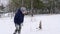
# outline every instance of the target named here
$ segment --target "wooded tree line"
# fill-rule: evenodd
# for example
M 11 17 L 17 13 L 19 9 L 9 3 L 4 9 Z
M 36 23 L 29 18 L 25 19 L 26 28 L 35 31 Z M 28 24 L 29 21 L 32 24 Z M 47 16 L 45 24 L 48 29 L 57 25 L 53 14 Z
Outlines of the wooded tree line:
M 60 1 L 58 0 L 45 0 L 47 1 L 43 0 L 11 0 L 9 6 L 8 4 L 9 8 L 9 11 L 13 11 L 13 12 L 18 8 L 23 6 L 27 8 L 27 10 L 31 10 L 31 6 L 33 9 L 33 13 L 35 14 L 39 14 L 37 13 L 41 14 L 43 14 L 47 13 L 45 14 L 53 13 L 51 14 L 55 13 L 59 13 L 60 11 L 58 11 L 60 8 Z M 31 2 L 32 2 L 32 3 L 31 4 Z M 56 10 L 57 10 L 57 11 L 56 12 Z

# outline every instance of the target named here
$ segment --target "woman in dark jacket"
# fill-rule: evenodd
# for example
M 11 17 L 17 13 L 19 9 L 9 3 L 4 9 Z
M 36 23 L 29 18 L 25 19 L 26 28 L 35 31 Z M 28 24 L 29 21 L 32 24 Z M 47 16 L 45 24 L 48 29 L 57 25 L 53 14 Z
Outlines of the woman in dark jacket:
M 22 23 L 23 23 L 24 18 L 24 14 L 22 13 L 21 9 L 18 9 L 15 15 L 14 19 L 14 23 L 20 25 Z
M 21 28 L 21 24 L 22 24 L 24 20 L 24 14 L 26 13 L 19 8 L 16 13 L 14 19 L 14 21 L 16 29 L 14 33 L 15 34 L 18 32 L 18 34 L 20 34 Z

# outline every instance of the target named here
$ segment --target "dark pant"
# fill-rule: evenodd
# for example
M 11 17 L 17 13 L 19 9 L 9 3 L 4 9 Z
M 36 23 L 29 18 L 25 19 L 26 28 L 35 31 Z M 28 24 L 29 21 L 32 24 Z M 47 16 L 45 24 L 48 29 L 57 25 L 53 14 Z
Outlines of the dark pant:
M 21 30 L 21 23 L 20 25 L 16 24 L 15 25 L 16 28 L 14 34 L 16 34 L 16 33 L 20 34 Z

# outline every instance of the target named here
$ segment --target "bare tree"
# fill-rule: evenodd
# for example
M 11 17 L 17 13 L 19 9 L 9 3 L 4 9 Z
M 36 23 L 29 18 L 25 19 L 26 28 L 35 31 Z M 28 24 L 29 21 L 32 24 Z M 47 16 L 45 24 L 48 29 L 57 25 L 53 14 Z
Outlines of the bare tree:
M 31 0 L 31 14 L 33 17 L 33 0 Z

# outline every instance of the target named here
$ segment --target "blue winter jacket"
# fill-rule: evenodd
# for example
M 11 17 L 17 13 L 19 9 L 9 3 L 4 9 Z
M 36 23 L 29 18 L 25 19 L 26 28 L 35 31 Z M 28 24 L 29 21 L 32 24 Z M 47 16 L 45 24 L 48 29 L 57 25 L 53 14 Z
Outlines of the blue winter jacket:
M 18 9 L 15 15 L 14 19 L 14 23 L 20 25 L 22 23 L 23 23 L 24 18 L 24 14 L 22 13 L 21 9 Z

